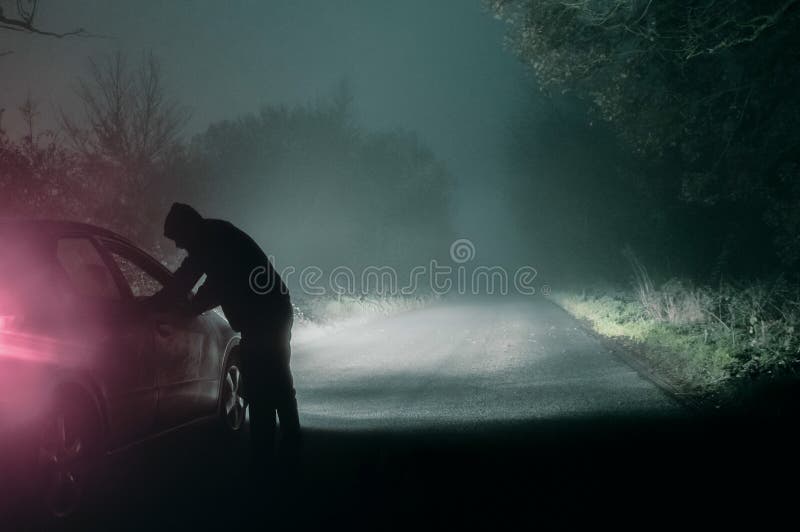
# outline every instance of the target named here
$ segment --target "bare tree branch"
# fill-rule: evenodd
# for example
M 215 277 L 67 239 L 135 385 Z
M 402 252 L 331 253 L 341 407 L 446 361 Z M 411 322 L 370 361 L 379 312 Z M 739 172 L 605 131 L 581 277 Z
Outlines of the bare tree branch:
M 64 32 L 58 32 L 42 29 L 35 25 L 35 21 L 38 5 L 38 0 L 17 0 L 16 5 L 16 16 L 6 16 L 1 5 L 0 8 L 0 29 L 29 33 L 58 38 L 62 38 L 72 36 L 91 36 L 84 28 L 79 28 Z
M 154 55 L 146 54 L 136 67 L 131 67 L 123 54 L 119 52 L 100 61 L 90 60 L 88 78 L 79 80 L 77 94 L 83 105 L 81 121 L 76 121 L 65 112 L 61 112 L 61 124 L 74 147 L 88 157 L 104 160 L 125 169 L 128 185 L 138 190 L 145 188 L 152 177 L 151 170 L 165 160 L 179 142 L 180 133 L 188 117 L 187 111 L 167 96 L 159 63 Z

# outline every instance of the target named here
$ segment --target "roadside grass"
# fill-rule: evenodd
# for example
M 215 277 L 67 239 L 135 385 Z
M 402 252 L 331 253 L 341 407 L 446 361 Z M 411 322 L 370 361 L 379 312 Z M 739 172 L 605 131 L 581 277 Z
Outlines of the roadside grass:
M 587 321 L 595 331 L 604 336 L 631 341 L 643 348 L 636 351 L 656 370 L 687 391 L 701 393 L 731 377 L 729 366 L 735 361 L 726 348 L 708 340 L 705 329 L 659 321 L 648 317 L 632 292 L 617 291 L 612 294 L 596 292 L 578 294 L 562 292 L 553 293 L 552 299 L 575 317 Z
M 588 291 L 565 291 L 553 293 L 552 300 L 572 315 L 589 323 L 597 333 L 635 346 L 637 355 L 662 376 L 666 377 L 682 390 L 702 396 L 734 397 L 753 387 L 753 383 L 799 381 L 800 371 L 800 290 L 780 280 L 770 283 L 756 282 L 745 285 L 723 284 L 717 287 L 695 286 L 686 281 L 674 279 L 659 285 L 653 283 L 643 266 L 631 256 L 635 282 L 628 288 L 611 288 Z

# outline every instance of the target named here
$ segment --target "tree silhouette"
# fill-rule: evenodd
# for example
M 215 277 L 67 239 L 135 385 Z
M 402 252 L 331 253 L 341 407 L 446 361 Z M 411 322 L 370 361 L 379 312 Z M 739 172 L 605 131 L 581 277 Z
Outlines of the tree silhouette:
M 552 95 L 571 94 L 585 101 L 592 119 L 608 122 L 625 145 L 659 171 L 638 178 L 655 180 L 649 185 L 670 190 L 673 195 L 730 220 L 728 245 L 740 248 L 769 240 L 788 266 L 800 261 L 800 240 L 794 237 L 800 228 L 791 206 L 800 200 L 795 184 L 800 163 L 800 133 L 795 125 L 800 106 L 796 88 L 800 80 L 795 51 L 800 44 L 800 0 L 729 1 L 707 0 L 674 1 L 622 0 L 488 0 L 495 14 L 509 24 L 508 45 L 531 69 L 540 88 Z
M 47 36 L 56 38 L 60 38 L 72 36 L 88 36 L 89 34 L 85 29 L 81 28 L 74 29 L 62 32 L 47 30 L 40 27 L 36 24 L 39 4 L 38 0 L 16 0 L 13 8 L 10 12 L 0 4 L 0 30 L 12 31 Z M 11 50 L 0 50 L 0 57 L 13 53 Z

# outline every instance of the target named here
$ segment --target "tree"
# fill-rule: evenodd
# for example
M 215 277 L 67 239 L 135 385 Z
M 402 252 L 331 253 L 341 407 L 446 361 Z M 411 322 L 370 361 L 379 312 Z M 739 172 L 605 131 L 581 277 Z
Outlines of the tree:
M 372 133 L 353 123 L 350 108 L 352 99 L 346 85 L 341 85 L 331 98 L 295 108 L 268 106 L 234 120 L 216 123 L 193 139 L 190 149 L 191 165 L 190 173 L 192 198 L 203 211 L 251 223 L 253 235 L 291 264 L 331 268 L 342 265 L 356 267 L 387 264 L 397 267 L 427 263 L 433 256 L 446 255 L 453 238 L 449 208 L 451 178 L 444 166 L 413 134 L 405 132 Z
M 167 95 L 159 62 L 152 53 L 145 55 L 135 67 L 130 66 L 125 55 L 119 52 L 100 60 L 90 60 L 89 77 L 79 79 L 77 94 L 82 104 L 82 115 L 77 119 L 65 111 L 61 111 L 61 124 L 75 151 L 80 154 L 89 175 L 105 176 L 104 182 L 98 185 L 108 189 L 107 212 L 100 217 L 112 221 L 113 225 L 146 240 L 152 231 L 151 217 L 161 206 L 152 198 L 162 198 L 165 190 L 173 185 L 170 175 L 170 168 L 181 155 L 182 149 L 180 133 L 189 116 L 187 111 Z
M 81 121 L 73 119 L 68 113 L 61 111 L 61 122 L 75 148 L 88 157 L 99 159 L 123 168 L 132 185 L 142 187 L 146 185 L 150 169 L 166 160 L 179 144 L 179 135 L 188 118 L 187 111 L 165 95 L 160 64 L 152 53 L 145 55 L 137 67 L 130 68 L 125 54 L 118 52 L 100 61 L 90 60 L 90 75 L 88 79 L 80 79 L 77 94 L 83 105 L 83 116 Z
M 78 94 L 83 104 L 81 118 L 73 118 L 61 111 L 63 131 L 38 130 L 39 103 L 29 96 L 17 108 L 27 127 L 20 140 L 12 140 L 0 129 L 0 212 L 11 217 L 64 219 L 95 223 L 119 231 L 158 253 L 161 221 L 170 203 L 180 196 L 181 178 L 187 174 L 187 162 L 179 133 L 187 114 L 183 109 L 167 97 L 158 63 L 152 55 L 146 55 L 136 69 L 128 68 L 124 55 L 116 54 L 101 62 L 93 61 L 90 77 L 79 82 Z M 71 147 L 64 144 L 64 131 Z
M 39 0 L 16 0 L 15 5 L 14 14 L 7 13 L 4 7 L 0 4 L 0 29 L 5 30 L 36 34 L 60 38 L 69 36 L 86 35 L 87 33 L 85 29 L 79 28 L 63 32 L 58 32 L 42 29 L 36 25 L 36 17 L 38 13 Z
M 587 102 L 593 117 L 609 123 L 632 152 L 656 166 L 668 165 L 674 173 L 654 172 L 649 179 L 664 180 L 659 186 L 687 203 L 693 203 L 718 214 L 728 212 L 730 247 L 758 246 L 758 240 L 772 240 L 785 265 L 794 266 L 800 258 L 800 242 L 795 237 L 797 226 L 790 207 L 800 201 L 795 183 L 800 156 L 800 134 L 795 125 L 800 109 L 796 88 L 800 80 L 796 51 L 800 45 L 800 0 L 727 0 L 691 0 L 684 2 L 641 0 L 490 0 L 489 5 L 497 16 L 509 23 L 508 45 L 530 66 L 541 88 L 550 93 L 571 93 Z
M 27 132 L 18 143 L 12 140 L 0 129 L 0 211 L 5 216 L 32 218 L 42 217 L 86 220 L 95 201 L 93 194 L 96 190 L 86 186 L 86 179 L 76 158 L 59 143 L 55 132 L 48 130 L 41 131 L 37 129 L 38 103 L 29 96 L 18 108 L 28 127 Z
M 12 9 L 0 5 L 0 30 L 11 31 L 42 35 L 51 37 L 60 38 L 71 36 L 87 36 L 88 34 L 83 28 L 79 28 L 63 32 L 52 31 L 43 29 L 36 24 L 36 20 L 38 12 L 38 0 L 16 0 Z M 12 53 L 10 50 L 0 50 L 0 57 Z

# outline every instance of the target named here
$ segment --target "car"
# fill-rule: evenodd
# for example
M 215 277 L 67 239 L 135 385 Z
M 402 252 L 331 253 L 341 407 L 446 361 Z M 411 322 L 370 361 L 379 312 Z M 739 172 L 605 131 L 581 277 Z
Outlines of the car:
M 74 515 L 81 507 L 99 464 L 110 454 L 183 427 L 211 420 L 232 435 L 240 433 L 245 423 L 244 379 L 236 348 L 240 338 L 216 309 L 197 316 L 188 313 L 188 300 L 160 309 L 149 299 L 171 280 L 171 271 L 127 239 L 107 229 L 81 223 L 50 221 L 0 221 L 0 441 L 4 458 L 33 469 L 33 492 L 48 514 L 58 518 Z M 10 451 L 12 441 L 20 444 Z

